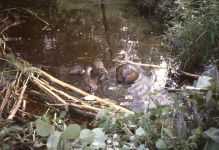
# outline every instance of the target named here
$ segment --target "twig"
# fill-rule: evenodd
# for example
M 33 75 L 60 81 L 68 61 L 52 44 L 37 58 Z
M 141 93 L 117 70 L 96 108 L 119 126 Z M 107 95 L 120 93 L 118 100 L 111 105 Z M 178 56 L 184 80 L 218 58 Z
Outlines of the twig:
M 90 95 L 90 94 L 84 91 L 73 86 L 58 79 L 50 75 L 44 71 L 34 67 L 32 68 L 37 70 L 35 71 L 37 72 L 44 76 L 45 77 L 46 77 L 50 80 L 62 86 L 71 90 L 80 94 L 84 96 L 86 96 Z M 96 96 L 94 96 L 97 101 L 104 105 L 105 105 L 109 106 L 117 110 L 122 110 L 120 111 L 131 113 L 129 114 L 133 114 L 135 113 L 127 109 L 117 105 L 114 103 L 113 102 L 102 99 Z
M 6 11 L 15 10 L 19 9 L 27 11 L 28 13 L 34 16 L 39 20 L 46 24 L 47 25 L 49 25 L 49 23 L 47 22 L 36 14 L 36 13 L 26 8 L 22 7 L 14 7 L 16 8 L 11 8 L 2 10 L 2 11 Z
M 15 108 L 13 109 L 8 117 L 9 120 L 13 119 L 20 106 L 21 105 L 24 93 L 27 87 L 27 84 L 29 80 L 29 77 L 28 77 L 22 88 L 18 101 L 15 106 Z
M 178 71 L 183 74 L 191 77 L 198 78 L 200 76 L 195 74 L 194 74 L 182 71 Z
M 65 104 L 67 104 L 67 102 L 65 101 L 59 96 L 52 91 L 50 89 L 43 85 L 37 80 L 35 79 L 37 78 L 31 78 L 36 84 L 37 82 L 38 87 L 39 86 L 46 91 L 51 95 L 57 99 L 59 101 Z
M 97 111 L 101 110 L 100 109 L 89 105 L 78 99 L 74 97 L 69 95 L 66 93 L 62 91 L 58 90 L 42 81 L 41 80 L 36 78 L 37 77 L 33 77 L 35 81 L 36 80 L 38 85 L 38 83 L 39 83 L 44 86 L 51 90 L 52 91 L 54 91 L 68 98 L 69 99 L 74 100 L 72 101 L 80 103 L 83 105 L 73 104 L 75 103 L 70 103 L 70 104 L 65 101 L 66 103 L 63 104 L 65 105 L 71 105 L 76 107 L 77 106 L 80 108 L 89 109 L 97 112 Z
M 164 69 L 167 67 L 158 66 L 160 65 L 146 64 L 138 63 L 127 60 L 126 61 L 114 59 L 114 60 L 111 61 L 116 62 L 117 62 L 122 64 L 127 63 L 139 66 L 146 67 L 155 68 Z
M 1 115 L 5 107 L 8 102 L 9 99 L 8 99 L 10 95 L 11 91 L 11 87 L 9 86 L 8 85 L 5 96 L 1 104 L 0 111 L 0 118 L 1 116 Z
M 76 88 L 76 87 L 62 81 L 54 77 L 42 70 L 41 69 L 30 66 L 29 63 L 21 59 L 16 59 L 19 61 L 24 63 L 24 65 L 28 66 L 24 68 L 27 68 L 25 69 L 20 68 L 20 65 L 17 64 L 19 63 L 14 63 L 15 66 L 21 70 L 32 70 L 32 71 L 45 77 L 51 81 L 56 83 L 62 86 L 63 87 L 67 88 L 71 90 L 84 96 L 86 96 L 90 95 L 90 94 L 80 89 Z M 121 110 L 119 111 L 127 112 L 131 114 L 134 114 L 134 112 L 120 106 L 119 106 L 112 102 L 112 100 L 108 101 L 109 100 L 102 99 L 96 96 L 94 96 L 97 102 L 98 101 L 100 104 L 108 106 L 116 110 Z M 54 96 L 58 96 L 56 94 L 36 80 L 37 79 L 32 78 L 34 82 L 35 81 L 39 83 L 40 87 L 44 89 L 52 95 Z M 57 97 L 60 100 L 58 101 L 62 101 L 62 100 Z M 29 69 L 28 67 L 29 65 Z M 28 76 L 28 73 L 27 74 Z

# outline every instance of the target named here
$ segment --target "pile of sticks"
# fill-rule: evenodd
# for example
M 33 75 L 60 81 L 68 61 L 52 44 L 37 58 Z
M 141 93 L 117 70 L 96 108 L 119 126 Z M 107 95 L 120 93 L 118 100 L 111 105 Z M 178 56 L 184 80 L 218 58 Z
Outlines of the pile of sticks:
M 70 107 L 79 109 L 83 112 L 88 113 L 90 113 L 94 115 L 101 109 L 105 107 L 108 107 L 116 111 L 127 112 L 131 114 L 135 114 L 133 112 L 114 103 L 113 100 L 105 99 L 103 99 L 94 95 L 91 96 L 95 99 L 91 104 L 84 100 L 83 99 L 84 96 L 89 96 L 90 94 L 74 86 L 64 82 L 56 78 L 44 71 L 38 68 L 32 66 L 27 62 L 21 59 L 15 58 L 14 56 L 10 55 L 6 55 L 6 60 L 12 64 L 15 68 L 17 70 L 21 72 L 20 75 L 25 75 L 26 79 L 23 83 L 23 85 L 19 93 L 18 92 L 19 97 L 12 108 L 8 117 L 8 119 L 12 119 L 15 115 L 16 113 L 24 102 L 23 96 L 26 90 L 29 81 L 30 82 L 31 82 L 41 89 L 41 91 L 48 95 L 52 98 L 50 99 L 45 99 L 47 100 L 47 104 L 53 106 L 62 106 L 66 108 L 67 109 Z M 0 110 L 0 114 L 3 110 L 6 103 L 8 92 L 10 92 L 10 88 L 9 88 L 5 95 L 5 97 L 1 105 Z M 81 95 L 80 97 L 76 97 L 67 93 L 67 91 L 70 91 L 76 93 L 77 95 Z M 20 81 L 20 78 L 15 81 Z M 91 105 L 95 103 L 95 106 Z

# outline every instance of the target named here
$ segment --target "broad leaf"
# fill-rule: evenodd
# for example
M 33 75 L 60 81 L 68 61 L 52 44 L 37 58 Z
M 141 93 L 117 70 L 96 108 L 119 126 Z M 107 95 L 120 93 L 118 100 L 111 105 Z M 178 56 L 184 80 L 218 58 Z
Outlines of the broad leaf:
M 103 148 L 101 149 L 105 148 L 106 145 L 105 142 L 107 138 L 107 134 L 106 136 L 105 133 L 104 133 L 102 128 L 96 128 L 91 131 L 95 134 L 95 135 L 94 139 L 91 145 L 92 148 L 98 149 Z
M 39 119 L 36 121 L 36 129 L 37 135 L 39 135 L 43 137 L 47 137 L 48 136 L 54 131 L 54 127 Z
M 80 141 L 82 145 L 87 145 L 91 143 L 94 139 L 95 135 L 91 130 L 87 129 L 83 129 L 80 133 Z
M 54 131 L 49 137 L 47 141 L 47 148 L 50 150 L 58 149 L 59 139 L 60 141 L 61 132 L 57 131 Z
M 75 139 L 80 133 L 80 126 L 76 124 L 71 124 L 64 130 L 64 134 L 63 132 L 62 137 L 65 139 Z
M 135 132 L 136 135 L 139 136 L 144 136 L 145 134 L 145 130 L 141 127 L 139 127 Z
M 210 138 L 215 142 L 219 144 L 219 129 L 211 127 L 212 128 L 210 128 L 202 134 L 204 134 L 204 135 Z
M 158 139 L 155 145 L 156 145 L 156 147 L 160 150 L 167 149 L 167 145 L 162 139 Z

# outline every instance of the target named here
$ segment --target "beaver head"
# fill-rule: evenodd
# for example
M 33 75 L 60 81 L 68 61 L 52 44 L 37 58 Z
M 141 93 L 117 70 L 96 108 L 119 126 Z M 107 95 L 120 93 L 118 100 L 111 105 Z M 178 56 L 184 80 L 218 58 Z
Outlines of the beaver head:
M 83 84 L 82 89 L 86 91 L 87 92 L 93 92 L 97 90 L 98 88 L 97 82 L 91 78 L 91 74 L 90 73 L 92 69 L 92 67 L 88 66 L 85 70 L 85 74 L 83 76 Z
M 134 81 L 138 79 L 140 75 L 140 69 L 135 66 L 135 65 L 130 64 L 126 63 L 128 64 L 123 64 L 117 67 L 116 70 L 116 77 L 118 82 L 121 83 L 126 83 L 130 84 L 135 82 Z

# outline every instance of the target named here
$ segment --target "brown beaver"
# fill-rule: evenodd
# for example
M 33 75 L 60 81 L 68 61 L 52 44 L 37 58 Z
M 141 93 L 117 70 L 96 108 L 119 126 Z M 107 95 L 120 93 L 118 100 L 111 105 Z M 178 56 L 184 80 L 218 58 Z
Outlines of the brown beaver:
M 75 66 L 73 66 L 73 67 L 69 69 L 69 73 L 75 75 L 81 75 L 85 74 L 85 71 L 81 66 L 77 65 Z
M 93 65 L 92 63 L 95 73 L 101 76 L 102 78 L 102 76 L 106 76 L 108 73 L 108 72 L 104 65 L 102 61 L 98 59 L 96 59 L 93 63 Z
M 87 92 L 93 92 L 97 90 L 98 88 L 97 82 L 91 78 L 91 74 L 90 73 L 92 69 L 92 67 L 88 66 L 87 68 L 86 66 L 85 73 L 83 76 L 83 84 L 82 89 Z
M 139 78 L 140 74 L 140 69 L 135 66 L 135 65 L 130 64 L 126 63 L 128 64 L 123 64 L 117 67 L 116 70 L 116 77 L 118 82 L 121 83 L 127 83 L 129 84 L 134 83 L 135 80 Z

